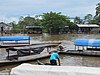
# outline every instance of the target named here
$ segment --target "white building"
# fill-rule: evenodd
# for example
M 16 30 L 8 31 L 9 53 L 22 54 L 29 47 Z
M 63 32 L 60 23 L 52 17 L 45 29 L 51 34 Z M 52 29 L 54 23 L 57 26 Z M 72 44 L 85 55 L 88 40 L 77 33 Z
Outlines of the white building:
M 83 32 L 88 33 L 94 28 L 95 28 L 99 29 L 100 27 L 99 25 L 95 24 L 77 24 L 77 25 L 79 29 L 79 31 Z

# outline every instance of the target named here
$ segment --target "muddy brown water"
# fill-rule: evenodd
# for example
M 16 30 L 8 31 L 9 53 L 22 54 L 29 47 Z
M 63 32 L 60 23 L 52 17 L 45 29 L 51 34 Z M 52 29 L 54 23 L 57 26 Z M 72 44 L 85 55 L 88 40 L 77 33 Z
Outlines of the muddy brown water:
M 31 43 L 35 42 L 37 40 L 41 42 L 46 42 L 57 41 L 61 41 L 62 42 L 64 47 L 65 47 L 66 50 L 73 49 L 74 51 L 74 48 L 73 41 L 78 38 L 82 38 L 95 39 L 100 39 L 100 34 L 69 34 L 55 35 L 43 34 L 37 35 L 39 34 L 32 35 L 34 34 L 28 36 L 31 36 L 34 40 L 31 41 Z M 61 61 L 61 65 L 67 66 L 65 65 L 76 66 L 85 66 L 96 67 L 100 67 L 100 57 L 96 57 L 84 56 L 68 55 L 62 54 L 64 55 L 60 55 Z M 17 64 L 13 65 L 0 67 L 0 71 L 7 70 L 9 70 L 14 67 L 18 65 L 19 65 L 21 64 Z M 0 52 L 0 60 L 1 60 L 6 57 L 7 53 L 6 53 L 5 49 L 1 49 Z M 44 59 L 40 60 L 40 61 L 45 62 L 49 62 L 49 58 Z M 31 62 L 27 62 L 29 63 L 36 64 L 38 63 L 35 61 Z

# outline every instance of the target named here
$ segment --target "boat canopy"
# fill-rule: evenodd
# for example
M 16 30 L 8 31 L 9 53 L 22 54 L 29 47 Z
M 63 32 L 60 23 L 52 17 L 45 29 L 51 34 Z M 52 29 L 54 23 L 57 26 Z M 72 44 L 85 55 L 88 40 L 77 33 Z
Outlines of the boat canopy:
M 79 46 L 88 46 L 88 41 L 90 40 L 86 39 L 77 39 L 74 41 L 74 45 Z
M 0 36 L 0 41 L 17 41 L 26 40 L 30 40 L 30 37 L 28 36 L 2 36 L 1 38 Z
M 100 47 L 100 40 L 96 40 L 92 43 L 92 47 Z
M 87 46 L 96 47 L 100 47 L 100 40 L 98 39 L 77 39 L 74 41 L 74 45 L 79 46 Z

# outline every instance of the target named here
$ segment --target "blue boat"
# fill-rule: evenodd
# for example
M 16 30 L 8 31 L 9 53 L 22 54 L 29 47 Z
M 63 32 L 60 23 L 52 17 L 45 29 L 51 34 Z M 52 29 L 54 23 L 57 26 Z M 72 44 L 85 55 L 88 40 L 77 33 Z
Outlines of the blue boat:
M 78 46 L 78 50 L 79 50 L 79 46 L 83 47 L 84 50 L 84 47 L 87 47 L 88 48 L 88 47 L 92 47 L 92 48 L 95 47 L 95 48 L 100 47 L 100 40 L 99 39 L 77 39 L 74 41 L 75 49 L 76 50 L 76 46 Z M 89 48 L 90 49 L 90 48 Z
M 100 40 L 94 40 L 93 44 L 92 42 L 92 47 L 100 47 Z
M 30 45 L 30 36 L 2 36 L 0 37 L 0 41 L 1 45 L 0 43 L 0 48 L 12 47 L 17 46 L 21 46 Z
M 2 36 L 1 38 L 0 36 L 0 41 L 18 41 L 25 40 L 29 40 L 31 38 L 28 36 Z
M 88 46 L 88 41 L 90 40 L 86 39 L 77 39 L 74 41 L 74 45 L 79 46 Z

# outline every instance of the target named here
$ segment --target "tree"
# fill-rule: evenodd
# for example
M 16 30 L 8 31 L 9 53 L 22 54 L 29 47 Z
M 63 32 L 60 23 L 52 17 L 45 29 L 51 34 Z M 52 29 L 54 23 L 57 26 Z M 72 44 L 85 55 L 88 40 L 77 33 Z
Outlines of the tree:
M 99 2 L 96 6 L 96 14 L 94 18 L 95 19 L 95 23 L 99 25 L 100 25 L 100 4 Z
M 35 18 L 28 16 L 24 18 L 24 23 L 25 21 L 26 25 L 35 25 Z
M 87 14 L 84 18 L 84 23 L 86 23 L 90 24 L 93 19 L 93 18 L 92 14 Z
M 81 18 L 76 16 L 74 19 L 74 23 L 79 24 L 83 23 L 82 22 L 82 19 L 79 19 Z
M 28 25 L 35 26 L 40 25 L 40 21 L 37 17 L 36 19 L 33 17 L 28 16 L 24 18 L 24 17 L 21 16 L 19 20 L 18 25 L 20 25 L 21 30 L 22 29 L 26 26 L 30 26 Z
M 99 2 L 96 6 L 96 16 L 100 16 L 100 4 Z
M 50 11 L 52 12 L 48 13 L 42 13 L 44 14 L 40 16 L 42 16 L 42 26 L 51 34 L 58 34 L 60 30 L 60 29 L 65 27 L 67 23 L 68 20 L 69 22 L 69 18 L 67 16 L 61 15 L 61 12 L 58 13 Z

